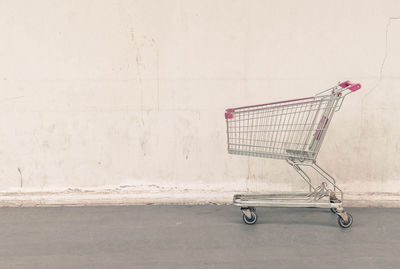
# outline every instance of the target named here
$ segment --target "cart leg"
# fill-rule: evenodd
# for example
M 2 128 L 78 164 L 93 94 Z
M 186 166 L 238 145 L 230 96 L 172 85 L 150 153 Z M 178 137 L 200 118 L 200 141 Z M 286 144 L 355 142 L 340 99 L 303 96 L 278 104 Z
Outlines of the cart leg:
M 343 208 L 342 204 L 343 200 L 343 192 L 336 184 L 336 179 L 319 166 L 316 162 L 308 163 L 302 162 L 298 162 L 291 160 L 286 160 L 301 176 L 309 185 L 310 189 L 310 195 L 314 195 L 317 200 L 325 196 L 329 196 L 329 202 L 336 205 L 331 205 L 331 212 L 338 215 L 338 220 L 340 227 L 347 228 L 351 226 L 353 220 L 350 214 L 346 213 Z M 312 185 L 311 180 L 308 176 L 299 166 L 307 166 L 313 168 L 326 182 L 324 181 L 321 186 L 316 188 Z M 326 181 L 331 184 L 333 190 L 327 188 Z M 336 195 L 336 189 L 340 194 L 340 199 Z
M 293 162 L 294 161 L 288 160 L 287 161 L 295 170 L 303 179 L 309 186 L 309 191 L 311 194 L 314 190 L 315 192 L 315 187 L 314 187 L 310 178 L 305 172 L 298 164 Z
M 338 216 L 342 217 L 345 222 L 349 221 L 348 220 L 348 216 L 347 212 L 344 211 L 340 213 L 337 213 Z
M 341 200 L 339 200 L 336 196 L 334 192 L 331 192 L 329 198 L 331 205 L 331 207 L 330 209 L 332 213 L 336 214 L 340 211 L 341 213 L 343 210 L 343 209 L 342 205 Z M 339 204 L 339 206 L 333 205 L 332 204 Z
M 242 213 L 248 217 L 249 218 L 251 218 L 252 214 L 253 211 L 255 213 L 256 211 L 254 207 L 241 207 L 241 209 Z
M 310 163 L 302 163 L 290 161 L 287 162 L 292 165 L 308 184 L 311 184 L 311 180 L 309 178 L 300 167 L 301 166 L 307 166 L 312 168 L 322 177 L 329 183 L 330 183 L 333 188 L 333 192 L 336 193 L 336 190 L 338 190 L 340 194 L 340 201 L 343 201 L 343 192 L 336 184 L 334 177 L 333 177 L 327 172 L 320 167 L 316 162 Z
M 332 176 L 327 172 L 323 169 L 322 169 L 316 162 L 311 165 L 313 169 L 317 172 L 330 183 L 333 187 L 333 191 L 336 192 L 336 188 L 340 193 L 340 200 L 343 201 L 343 191 L 336 185 L 336 181 L 334 177 Z
M 249 218 L 251 218 L 251 212 L 250 208 L 246 208 L 242 207 L 241 209 L 242 213 L 248 217 Z
M 337 198 L 334 192 L 331 191 L 329 197 L 330 195 L 329 199 L 330 197 L 330 202 L 333 203 L 339 202 L 341 200 L 337 199 Z

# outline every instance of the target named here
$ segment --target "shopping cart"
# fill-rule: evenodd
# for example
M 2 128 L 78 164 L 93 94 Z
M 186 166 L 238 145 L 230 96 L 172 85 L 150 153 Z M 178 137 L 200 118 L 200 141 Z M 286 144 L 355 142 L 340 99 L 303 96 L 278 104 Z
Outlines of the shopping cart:
M 228 153 L 234 154 L 286 160 L 288 164 L 294 168 L 309 186 L 309 192 L 296 193 L 255 194 L 251 195 L 239 194 L 233 196 L 233 204 L 240 207 L 243 214 L 243 219 L 246 224 L 254 224 L 257 220 L 255 208 L 259 206 L 280 207 L 306 207 L 329 208 L 333 213 L 338 215 L 338 224 L 344 228 L 351 227 L 353 220 L 351 214 L 347 213 L 342 206 L 343 198 L 343 192 L 336 183 L 334 178 L 319 166 L 316 161 L 317 156 L 333 116 L 341 107 L 345 97 L 361 88 L 361 84 L 356 84 L 346 81 L 339 84 L 312 97 L 227 109 L 225 115 L 227 127 L 227 133 Z M 309 167 L 315 170 L 322 180 L 322 184 L 316 186 L 301 167 Z

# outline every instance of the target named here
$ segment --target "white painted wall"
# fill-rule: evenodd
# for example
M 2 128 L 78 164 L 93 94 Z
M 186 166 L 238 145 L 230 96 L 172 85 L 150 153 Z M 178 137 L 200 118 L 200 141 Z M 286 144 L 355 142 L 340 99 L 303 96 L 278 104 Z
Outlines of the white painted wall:
M 347 192 L 367 194 L 374 192 L 400 194 L 400 128 L 398 123 L 400 105 L 400 1 L 353 1 L 193 1 L 9 1 L 0 1 L 0 189 L 6 192 L 54 191 L 68 189 L 113 189 L 140 186 L 144 191 L 159 188 L 174 190 L 194 189 L 218 192 L 238 190 L 298 190 L 305 186 L 283 161 L 259 159 L 227 155 L 224 110 L 228 107 L 307 96 L 347 79 L 362 83 L 362 90 L 349 96 L 340 112 L 336 115 L 319 156 L 321 165 L 334 174 Z

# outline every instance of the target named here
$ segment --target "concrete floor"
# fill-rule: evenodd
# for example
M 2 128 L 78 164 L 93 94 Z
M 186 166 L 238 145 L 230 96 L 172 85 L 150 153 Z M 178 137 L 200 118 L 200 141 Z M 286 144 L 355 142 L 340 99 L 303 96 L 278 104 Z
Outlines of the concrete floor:
M 249 226 L 242 223 L 240 209 L 232 206 L 210 206 L 131 206 L 85 207 L 19 208 L 0 208 L 0 268 L 98 268 L 236 268 L 400 268 L 400 209 L 358 208 L 347 209 L 354 217 L 353 226 L 349 229 L 341 229 L 337 224 L 337 218 L 327 210 L 315 209 L 295 209 L 257 208 L 259 220 L 255 226 Z

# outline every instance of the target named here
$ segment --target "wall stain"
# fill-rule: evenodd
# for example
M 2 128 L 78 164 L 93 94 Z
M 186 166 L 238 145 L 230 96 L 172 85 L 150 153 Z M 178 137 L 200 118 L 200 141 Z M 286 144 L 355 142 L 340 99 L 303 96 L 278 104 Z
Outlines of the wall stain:
M 149 141 L 150 137 L 150 133 L 146 131 L 145 131 L 143 135 L 140 139 L 140 144 L 141 150 L 143 154 L 143 156 L 146 156 L 147 154 L 147 145 Z
M 143 127 L 144 125 L 143 111 L 144 109 L 144 100 L 143 87 L 141 69 L 141 52 L 135 38 L 134 28 L 130 26 L 130 39 L 133 45 L 133 49 L 135 50 L 136 54 L 135 58 L 138 82 L 139 86 L 140 95 L 141 115 L 141 121 Z
M 18 167 L 17 169 L 20 175 L 20 187 L 22 190 L 23 186 L 23 182 L 22 169 Z
M 155 47 L 156 55 L 156 69 L 157 87 L 157 111 L 159 111 L 159 89 L 160 84 L 159 69 L 159 51 L 158 46 L 154 38 L 152 38 L 152 42 Z

